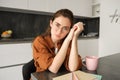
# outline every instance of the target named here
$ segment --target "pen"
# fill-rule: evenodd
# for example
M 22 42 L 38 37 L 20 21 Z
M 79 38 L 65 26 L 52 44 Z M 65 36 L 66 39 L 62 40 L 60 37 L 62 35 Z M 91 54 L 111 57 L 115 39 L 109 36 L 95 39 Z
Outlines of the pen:
M 77 75 L 76 74 L 72 72 L 72 80 L 79 80 Z

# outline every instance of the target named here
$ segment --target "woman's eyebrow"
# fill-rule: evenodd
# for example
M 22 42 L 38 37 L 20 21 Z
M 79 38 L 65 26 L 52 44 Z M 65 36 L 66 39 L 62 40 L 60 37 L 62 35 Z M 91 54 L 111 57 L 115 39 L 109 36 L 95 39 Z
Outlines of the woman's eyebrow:
M 56 24 L 61 26 L 64 27 L 69 28 L 69 26 L 64 26 L 59 23 L 60 22 L 55 22 Z
M 65 28 L 69 28 L 69 26 L 62 26 Z
M 55 23 L 55 24 L 60 25 L 62 25 L 60 23 L 56 22 Z

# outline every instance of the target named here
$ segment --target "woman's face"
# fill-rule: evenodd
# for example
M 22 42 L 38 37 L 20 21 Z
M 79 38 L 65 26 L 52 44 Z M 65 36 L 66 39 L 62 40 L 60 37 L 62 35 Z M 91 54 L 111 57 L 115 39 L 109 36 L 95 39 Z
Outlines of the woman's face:
M 69 19 L 69 18 L 61 16 L 60 16 L 56 18 L 55 18 L 53 22 L 51 19 L 50 23 L 51 31 L 51 35 L 53 42 L 57 42 L 64 38 L 69 32 L 71 24 L 70 20 Z

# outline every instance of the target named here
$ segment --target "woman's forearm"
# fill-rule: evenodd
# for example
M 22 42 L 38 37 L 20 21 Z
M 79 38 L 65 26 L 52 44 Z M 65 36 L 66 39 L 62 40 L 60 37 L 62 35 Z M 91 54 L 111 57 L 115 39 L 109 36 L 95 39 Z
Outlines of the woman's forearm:
M 72 41 L 70 54 L 69 61 L 68 63 L 70 71 L 75 71 L 77 68 L 79 64 L 78 59 L 78 50 L 77 41 L 77 37 L 74 37 Z
M 53 62 L 52 63 L 49 68 L 50 71 L 54 73 L 57 73 L 59 69 L 63 63 L 65 59 L 67 51 L 70 41 L 66 39 L 65 40 L 63 43 L 63 44 L 58 52 L 54 58 Z
M 70 71 L 74 71 L 77 70 L 77 69 L 79 65 L 79 60 L 78 51 L 77 40 L 80 33 L 84 30 L 83 25 L 83 23 L 81 22 L 76 23 L 73 27 L 75 30 L 74 29 L 74 34 L 72 39 L 71 50 L 68 64 L 69 66 Z

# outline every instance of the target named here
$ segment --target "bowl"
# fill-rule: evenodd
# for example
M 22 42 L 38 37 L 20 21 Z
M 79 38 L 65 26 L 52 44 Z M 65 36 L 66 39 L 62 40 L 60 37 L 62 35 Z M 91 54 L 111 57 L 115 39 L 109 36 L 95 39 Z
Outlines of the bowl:
M 12 36 L 9 34 L 2 34 L 1 37 L 4 38 L 10 38 Z

